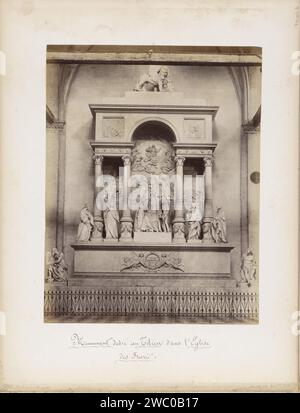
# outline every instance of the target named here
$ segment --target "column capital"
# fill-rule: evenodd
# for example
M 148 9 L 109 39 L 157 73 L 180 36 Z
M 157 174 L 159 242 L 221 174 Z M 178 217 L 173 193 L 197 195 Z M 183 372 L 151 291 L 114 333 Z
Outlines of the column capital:
M 212 156 L 207 156 L 203 158 L 204 162 L 205 168 L 208 167 L 212 167 L 214 160 L 213 156 L 211 155 Z
M 127 154 L 125 155 L 124 156 L 123 154 L 122 159 L 124 163 L 124 166 L 127 166 L 131 164 L 131 155 Z
M 181 155 L 176 155 L 175 157 L 175 161 L 178 166 L 183 166 L 185 159 L 185 157 Z
M 103 161 L 104 157 L 103 155 L 95 153 L 92 158 L 94 160 L 96 165 L 101 165 Z

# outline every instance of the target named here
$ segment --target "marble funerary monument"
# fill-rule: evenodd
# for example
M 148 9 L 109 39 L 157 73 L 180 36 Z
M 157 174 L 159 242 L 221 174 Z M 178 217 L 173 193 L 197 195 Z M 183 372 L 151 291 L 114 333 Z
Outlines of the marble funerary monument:
M 213 142 L 212 125 L 219 108 L 209 106 L 202 100 L 184 98 L 184 94 L 171 91 L 166 86 L 154 87 L 145 77 L 141 78 L 135 91 L 125 93 L 124 97 L 103 99 L 101 103 L 89 104 L 95 125 L 95 139 L 91 144 L 95 176 L 94 210 L 90 211 L 86 206 L 82 209 L 77 241 L 71 246 L 75 249 L 74 262 L 74 275 L 78 283 L 83 278 L 92 277 L 93 281 L 108 286 L 116 282 L 131 286 L 133 275 L 141 284 L 157 286 L 164 284 L 187 286 L 191 277 L 194 283 L 208 277 L 230 282 L 230 253 L 234 246 L 227 242 L 224 227 L 226 221 L 215 217 L 212 201 L 213 190 L 212 181 L 214 153 L 218 146 Z M 197 175 L 200 181 L 199 192 L 196 197 L 195 182 L 190 185 L 191 201 L 187 210 L 184 202 L 186 190 L 184 183 L 185 174 L 195 181 Z M 176 189 L 176 202 L 172 193 L 172 179 L 154 189 L 155 177 L 172 177 Z M 137 200 L 135 210 L 130 209 L 128 199 L 133 194 Z M 121 211 L 118 187 L 122 186 L 122 199 L 127 205 Z M 108 176 L 116 178 L 112 184 L 104 178 Z M 165 84 L 168 79 L 168 73 L 166 69 Z M 148 200 L 141 199 L 144 193 Z
M 84 197 L 76 195 L 76 209 L 71 203 L 74 190 L 79 191 L 82 183 L 68 191 L 68 210 L 79 217 L 68 227 L 66 211 L 62 222 L 64 239 L 61 247 L 56 243 L 48 255 L 45 294 L 45 317 L 65 316 L 95 316 L 99 322 L 106 316 L 112 321 L 126 321 L 128 316 L 138 316 L 140 322 L 147 322 L 151 316 L 164 315 L 173 323 L 180 317 L 192 317 L 199 319 L 212 316 L 222 317 L 230 321 L 232 317 L 257 318 L 256 267 L 255 257 L 246 238 L 256 236 L 243 217 L 247 215 L 247 207 L 243 198 L 248 189 L 234 184 L 234 198 L 229 194 L 231 182 L 224 172 L 230 169 L 230 160 L 224 158 L 227 148 L 221 139 L 222 130 L 218 129 L 218 139 L 213 138 L 216 132 L 215 122 L 220 112 L 220 106 L 207 104 L 205 99 L 193 97 L 183 89 L 176 91 L 176 82 L 172 83 L 172 74 L 166 66 L 150 65 L 148 72 L 133 80 L 132 89 L 115 96 L 105 97 L 105 93 L 97 102 L 88 102 L 88 92 L 85 106 L 90 112 L 85 116 L 91 127 L 88 140 L 82 140 L 77 153 L 85 152 L 80 161 L 89 177 L 80 180 L 93 184 Z M 231 154 L 234 160 L 231 176 L 239 172 L 238 150 Z M 231 207 L 230 199 L 238 200 L 241 195 L 241 210 L 237 204 Z M 241 163 L 248 151 L 241 145 Z M 70 170 L 77 165 L 70 151 L 69 156 L 73 163 Z M 216 178 L 214 172 L 218 167 L 218 162 L 222 163 Z M 60 237 L 56 231 L 56 241 Z

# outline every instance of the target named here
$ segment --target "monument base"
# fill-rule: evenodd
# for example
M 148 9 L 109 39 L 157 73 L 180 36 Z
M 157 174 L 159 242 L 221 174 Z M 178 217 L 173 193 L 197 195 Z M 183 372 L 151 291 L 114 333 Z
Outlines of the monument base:
M 172 236 L 171 232 L 134 232 L 134 242 L 143 243 L 153 243 L 157 244 L 164 243 L 171 243 L 172 241 Z
M 151 242 L 139 242 L 133 241 L 130 243 L 109 243 L 107 242 L 96 244 L 90 242 L 73 244 L 74 254 L 74 277 L 95 277 L 100 280 L 104 277 L 112 277 L 116 275 L 123 277 L 139 274 L 145 276 L 152 275 L 158 278 L 163 275 L 183 276 L 184 277 L 192 276 L 222 278 L 231 278 L 230 253 L 234 247 L 229 244 L 217 244 L 187 243 L 183 244 Z M 154 233 L 156 236 L 162 233 Z

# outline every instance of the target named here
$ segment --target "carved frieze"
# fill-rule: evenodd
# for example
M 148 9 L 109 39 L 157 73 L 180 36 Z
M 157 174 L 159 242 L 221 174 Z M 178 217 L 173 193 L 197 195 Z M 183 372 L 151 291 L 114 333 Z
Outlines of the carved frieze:
M 111 147 L 102 147 L 97 149 L 97 154 L 101 154 L 109 156 L 110 155 L 130 155 L 131 153 L 131 148 L 127 148 Z
M 212 151 L 210 150 L 192 149 L 177 149 L 176 152 L 177 155 L 181 155 L 186 156 L 190 155 L 195 156 L 211 155 L 212 153 Z
M 150 252 L 134 252 L 130 253 L 130 255 L 123 257 L 120 270 L 122 272 L 146 272 L 155 273 L 170 272 L 174 273 L 179 272 L 181 273 L 184 272 L 184 266 L 181 259 L 177 253 L 157 252 L 152 251 Z

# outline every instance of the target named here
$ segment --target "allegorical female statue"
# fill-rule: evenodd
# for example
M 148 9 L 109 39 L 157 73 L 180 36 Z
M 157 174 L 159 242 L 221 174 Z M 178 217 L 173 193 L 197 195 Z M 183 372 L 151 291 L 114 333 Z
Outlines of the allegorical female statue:
M 66 277 L 67 265 L 65 264 L 64 257 L 63 253 L 59 253 L 59 251 L 55 248 L 53 248 L 50 255 L 48 265 L 48 276 L 47 280 L 48 282 L 59 281 L 65 281 Z
M 109 196 L 105 196 L 104 199 L 104 209 L 103 214 L 105 229 L 106 235 L 106 239 L 118 239 L 119 237 L 119 214 L 118 210 L 114 207 L 110 201 Z
M 187 241 L 196 240 L 200 239 L 201 227 L 201 222 L 202 218 L 200 210 L 197 206 L 196 202 L 194 201 L 193 201 L 190 208 L 188 209 L 186 213 L 187 233 Z
M 137 199 L 139 203 L 137 210 L 136 208 L 134 223 L 134 230 L 137 232 L 160 232 L 162 231 L 161 227 L 159 211 L 157 210 L 152 210 L 148 208 L 148 194 L 140 194 Z
M 86 204 L 82 209 L 80 213 L 80 223 L 78 229 L 77 237 L 77 241 L 89 241 L 91 236 L 92 230 L 94 225 L 94 221 L 93 217 L 88 208 Z
M 218 243 L 220 242 L 227 243 L 226 232 L 226 220 L 224 212 L 221 208 L 217 208 L 216 211 L 216 215 L 212 221 L 211 230 L 212 236 L 215 242 Z
M 164 232 L 170 232 L 169 214 L 169 210 L 167 209 L 162 209 L 160 213 L 161 226 L 161 230 Z
M 256 278 L 256 262 L 255 257 L 251 249 L 249 247 L 246 252 L 247 253 L 244 253 L 242 257 L 241 268 L 241 280 L 248 283 Z

